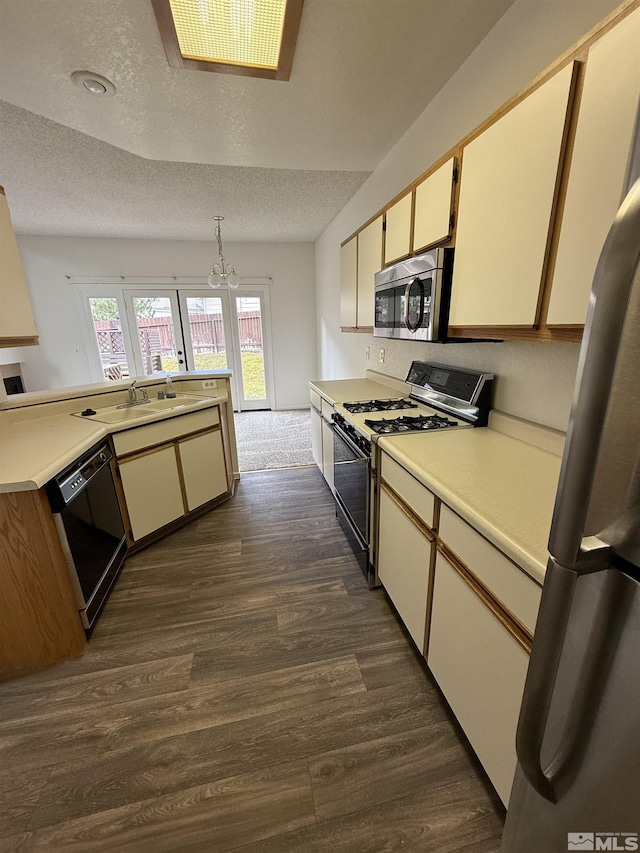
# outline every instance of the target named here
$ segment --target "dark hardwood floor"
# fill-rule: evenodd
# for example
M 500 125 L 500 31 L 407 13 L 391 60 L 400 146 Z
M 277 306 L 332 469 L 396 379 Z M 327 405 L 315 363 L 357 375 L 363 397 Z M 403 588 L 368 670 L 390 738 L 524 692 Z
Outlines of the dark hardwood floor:
M 334 516 L 332 497 L 316 467 L 244 475 L 235 499 L 129 559 L 82 658 L 0 685 L 0 851 L 203 853 L 370 853 L 395 850 L 441 853 L 497 853 L 504 812 L 382 590 L 369 591 Z

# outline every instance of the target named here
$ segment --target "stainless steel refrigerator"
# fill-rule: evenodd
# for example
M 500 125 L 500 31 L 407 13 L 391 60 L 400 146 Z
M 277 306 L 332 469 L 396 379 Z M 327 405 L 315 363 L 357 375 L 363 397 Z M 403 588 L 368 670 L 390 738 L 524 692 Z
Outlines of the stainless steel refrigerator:
M 518 766 L 508 809 L 501 853 L 562 853 L 573 850 L 637 850 L 640 830 L 640 226 L 640 179 L 628 194 L 609 233 L 596 272 L 578 370 L 578 377 L 549 540 L 550 554 L 517 733 Z

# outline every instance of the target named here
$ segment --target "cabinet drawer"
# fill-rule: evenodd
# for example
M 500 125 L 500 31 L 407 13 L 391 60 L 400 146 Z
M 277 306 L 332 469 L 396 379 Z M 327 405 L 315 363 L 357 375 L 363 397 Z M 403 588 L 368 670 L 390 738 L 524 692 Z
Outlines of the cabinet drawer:
M 440 537 L 443 542 L 494 594 L 517 619 L 533 634 L 541 595 L 541 588 L 527 574 L 450 509 L 442 504 L 439 527 Z
M 316 410 L 321 411 L 322 407 L 322 397 L 314 390 L 310 388 L 310 400 L 311 404 Z
M 427 660 L 429 667 L 503 802 L 507 804 L 516 766 L 515 735 L 528 664 L 528 655 L 442 555 L 437 553 L 429 645 Z
M 404 501 L 429 528 L 434 528 L 434 517 L 435 497 L 431 492 L 394 460 L 383 452 L 381 463 L 381 475 L 383 479 Z
M 187 414 L 117 433 L 112 436 L 117 456 L 121 456 L 141 449 L 172 440 L 183 435 L 213 426 L 220 423 L 219 406 Z
M 333 406 L 329 403 L 323 398 L 321 401 L 321 412 L 324 419 L 328 421 L 333 421 Z

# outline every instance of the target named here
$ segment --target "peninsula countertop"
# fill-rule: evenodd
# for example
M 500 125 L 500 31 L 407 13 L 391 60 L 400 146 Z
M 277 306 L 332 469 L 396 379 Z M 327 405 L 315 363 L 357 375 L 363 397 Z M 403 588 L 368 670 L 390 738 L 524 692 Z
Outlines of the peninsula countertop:
M 186 394 L 200 399 L 178 408 L 161 411 L 148 411 L 141 407 L 139 415 L 130 420 L 114 423 L 102 423 L 72 414 L 90 406 L 96 409 L 126 402 L 129 380 L 19 395 L 0 405 L 0 493 L 39 489 L 82 454 L 111 433 L 199 410 L 227 402 L 226 382 L 220 382 L 220 387 L 208 392 L 202 389 L 202 379 L 226 379 L 231 373 L 225 370 L 170 374 L 177 394 Z M 137 378 L 138 387 L 145 387 L 154 393 L 163 386 L 166 376 Z

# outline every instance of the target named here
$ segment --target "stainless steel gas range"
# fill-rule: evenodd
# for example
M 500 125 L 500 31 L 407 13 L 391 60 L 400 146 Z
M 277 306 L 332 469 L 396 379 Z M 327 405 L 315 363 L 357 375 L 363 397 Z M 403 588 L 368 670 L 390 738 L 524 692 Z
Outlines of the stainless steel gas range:
M 375 555 L 371 553 L 370 543 L 375 540 L 375 505 L 378 486 L 378 439 L 381 435 L 394 436 L 418 432 L 439 432 L 444 430 L 485 426 L 488 418 L 493 375 L 454 367 L 413 361 L 405 381 L 412 387 L 408 397 L 350 402 L 335 405 L 333 422 L 334 444 L 334 485 L 338 517 L 371 588 L 379 586 L 375 563 Z

